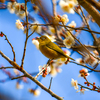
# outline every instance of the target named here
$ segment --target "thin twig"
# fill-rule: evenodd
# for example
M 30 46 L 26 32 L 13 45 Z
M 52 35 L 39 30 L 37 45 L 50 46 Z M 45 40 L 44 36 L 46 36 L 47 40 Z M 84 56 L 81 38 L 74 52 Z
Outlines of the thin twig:
M 15 67 L 0 67 L 0 69 L 8 69 L 13 68 Z
M 27 43 L 28 39 L 28 19 L 27 6 L 27 0 L 25 0 L 25 8 L 26 20 L 26 38 L 25 42 L 23 55 L 21 65 L 21 70 L 23 67 L 24 61 L 26 50 Z
M 10 46 L 12 50 L 13 54 L 14 58 L 13 56 L 13 61 L 16 61 L 14 48 L 13 47 L 12 45 L 5 34 L 2 32 L 1 33 L 5 36 L 5 40 L 7 40 L 7 41 Z
M 99 90 L 94 90 L 88 87 L 82 85 L 78 83 L 78 85 L 82 87 L 83 88 L 89 89 L 89 90 L 93 91 L 97 91 Z
M 84 57 L 87 55 L 83 54 L 84 53 L 79 51 L 79 49 L 77 52 Z
M 99 48 L 97 46 L 87 45 L 85 45 L 87 48 L 95 49 Z M 82 47 L 81 45 L 77 46 L 72 46 L 73 49 L 78 49 Z
M 36 27 L 32 33 L 28 36 L 28 38 L 35 32 L 38 26 L 36 26 Z
M 81 30 L 85 31 L 92 32 L 96 34 L 100 34 L 100 32 L 98 32 L 86 29 L 86 27 L 75 27 L 77 28 L 71 27 L 66 25 L 58 24 L 58 26 L 70 28 L 74 30 Z M 30 24 L 30 27 L 34 25 L 41 26 L 53 26 L 55 24 Z
M 84 20 L 86 24 L 88 29 L 91 31 L 90 27 L 86 18 L 80 5 L 80 9 L 82 13 L 84 19 L 83 22 Z M 90 32 L 95 42 L 96 40 L 97 42 L 97 39 L 95 35 L 94 36 L 93 32 Z M 89 16 L 89 15 L 88 14 L 88 16 Z
M 52 0 L 53 10 L 53 15 L 55 18 L 56 14 L 56 0 Z
M 27 77 L 24 75 L 16 77 L 15 77 L 10 80 L 18 79 L 23 77 Z
M 15 77 L 10 80 L 12 80 L 22 78 L 23 77 L 27 77 L 24 75 L 16 77 Z M 32 76 L 37 74 L 39 72 L 33 72 L 35 73 L 30 73 L 31 76 L 32 74 Z
M 53 23 L 54 21 L 53 25 L 53 26 L 55 29 L 55 33 L 56 33 L 59 40 L 63 40 L 62 39 L 60 35 L 58 30 L 57 29 L 57 25 L 54 24 L 55 23 L 55 20 L 54 20 L 57 15 L 56 12 L 56 0 L 52 0 L 52 3 L 53 7 L 52 5 L 53 9 L 53 18 L 54 16 Z
M 100 72 L 100 70 L 96 70 L 89 67 L 85 65 L 72 61 L 68 61 L 71 63 L 72 63 L 82 66 L 91 70 L 95 72 Z
M 50 82 L 49 89 L 51 89 L 51 86 L 53 77 L 51 77 Z

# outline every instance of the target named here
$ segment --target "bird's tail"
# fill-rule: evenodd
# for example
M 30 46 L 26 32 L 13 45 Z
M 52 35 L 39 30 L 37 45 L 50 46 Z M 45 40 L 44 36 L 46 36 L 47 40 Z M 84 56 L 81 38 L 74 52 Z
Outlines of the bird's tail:
M 74 59 L 66 55 L 66 57 L 74 61 L 76 61 Z

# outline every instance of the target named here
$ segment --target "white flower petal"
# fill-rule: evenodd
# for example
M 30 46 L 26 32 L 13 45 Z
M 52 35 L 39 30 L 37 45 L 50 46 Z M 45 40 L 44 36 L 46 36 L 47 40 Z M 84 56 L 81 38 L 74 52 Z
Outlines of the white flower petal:
M 16 25 L 17 29 L 21 29 L 24 30 L 24 27 L 20 21 L 21 20 L 16 20 Z

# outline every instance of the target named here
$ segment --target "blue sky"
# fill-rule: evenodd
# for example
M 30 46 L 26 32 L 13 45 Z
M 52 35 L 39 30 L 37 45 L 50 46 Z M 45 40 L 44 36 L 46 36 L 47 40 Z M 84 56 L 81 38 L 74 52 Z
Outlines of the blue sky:
M 76 81 L 77 79 L 80 84 L 83 84 L 84 80 L 83 78 L 78 78 L 79 70 L 83 68 L 83 67 L 74 64 L 68 63 L 70 64 L 64 65 L 62 67 L 62 73 L 58 74 L 57 76 L 53 78 L 51 89 L 53 92 L 62 97 L 64 97 L 64 100 L 75 100 L 73 99 L 82 100 L 98 100 L 100 97 L 99 93 L 92 91 L 86 91 L 84 95 L 80 95 L 80 93 L 76 93 L 76 92 L 72 86 L 71 88 L 71 78 L 75 79 Z M 15 25 L 16 20 L 20 18 L 14 14 L 10 14 L 8 10 L 7 9 L 5 10 L 0 10 L 0 31 L 4 32 L 7 36 L 9 40 L 13 46 L 16 53 L 16 62 L 20 65 L 23 52 L 25 39 L 25 35 L 22 30 L 18 30 Z M 21 84 L 25 85 L 23 86 L 25 87 L 21 90 L 17 90 L 15 86 L 16 86 L 16 80 L 9 80 L 9 81 L 4 83 L 0 83 L 0 93 L 3 93 L 7 95 L 10 95 L 15 98 L 15 100 L 56 100 L 56 99 L 50 96 L 50 94 L 39 88 L 41 92 L 40 96 L 39 97 L 35 97 L 31 94 L 28 91 L 29 88 L 35 88 L 36 86 L 36 84 L 30 80 L 29 79 L 30 83 L 27 84 L 22 82 Z M 32 72 L 37 72 L 38 70 L 38 66 L 46 64 L 47 60 L 48 60 L 40 51 L 36 49 L 35 45 L 32 44 L 32 38 L 34 38 L 39 35 L 36 34 L 35 32 L 29 39 L 28 41 L 25 59 L 24 68 L 27 72 L 31 73 Z M 11 49 L 6 40 L 4 40 L 4 37 L 0 38 L 0 50 L 7 56 L 11 59 L 13 59 L 13 55 Z M 80 36 L 79 34 L 81 42 L 85 44 L 92 44 L 93 40 L 90 34 L 86 32 L 82 32 Z M 87 77 L 90 82 L 95 82 L 98 87 L 100 84 L 100 80 L 99 76 L 100 74 L 93 72 Z M 73 15 L 68 13 L 69 23 L 73 20 L 77 23 L 77 26 L 80 26 L 81 20 L 77 14 Z M 49 74 L 47 77 L 42 79 L 41 83 L 47 87 L 49 87 L 49 85 L 51 77 Z M 2 64 L 5 66 L 10 66 L 10 65 L 5 59 L 0 56 L 0 65 Z M 98 31 L 100 31 L 100 29 L 96 24 L 92 24 L 90 21 L 91 27 L 91 29 Z M 40 23 L 44 23 L 43 22 L 40 17 L 31 12 L 31 16 L 32 14 Z M 0 69 L 0 80 L 3 79 L 7 78 L 7 74 L 6 76 Z M 76 58 L 82 57 L 75 53 L 71 56 L 75 59 Z M 49 2 L 46 2 L 46 0 L 44 0 L 48 7 L 48 9 L 51 9 L 50 3 L 50 0 L 48 0 Z M 57 10 L 59 14 L 63 15 L 63 12 L 59 9 L 61 8 L 57 7 Z M 12 69 L 9 69 L 9 72 L 10 71 L 14 74 Z M 23 0 L 22 1 L 23 3 Z

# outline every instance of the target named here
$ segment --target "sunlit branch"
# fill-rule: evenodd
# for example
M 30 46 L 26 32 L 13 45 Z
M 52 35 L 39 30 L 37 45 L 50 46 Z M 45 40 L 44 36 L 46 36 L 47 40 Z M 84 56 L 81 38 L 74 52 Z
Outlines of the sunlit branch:
M 87 0 L 87 2 L 91 4 L 93 6 L 100 11 L 100 3 L 98 1 L 92 0 Z
M 80 5 L 80 9 L 82 13 L 82 15 L 84 19 L 83 22 L 84 20 L 86 24 L 88 29 L 91 31 L 90 27 L 86 18 Z M 92 33 L 94 32 L 90 32 L 95 42 L 96 41 L 97 43 L 97 39 L 96 36 Z M 88 16 L 89 16 L 89 15 L 88 14 Z
M 96 9 L 89 3 L 85 0 L 78 0 L 79 4 L 84 7 L 86 11 L 90 14 L 99 26 L 100 26 L 100 20 L 99 22 L 100 17 L 100 13 L 96 10 L 98 9 Z
M 56 0 L 52 0 L 53 10 L 53 15 L 55 18 L 56 14 Z
M 61 37 L 58 30 L 57 29 L 57 25 L 54 24 L 55 23 L 55 20 L 54 20 L 56 17 L 57 16 L 56 11 L 56 0 L 52 0 L 52 3 L 53 7 L 52 5 L 53 9 L 53 25 L 52 23 L 53 27 L 55 28 L 55 33 L 56 33 L 58 38 L 61 40 L 63 39 Z

